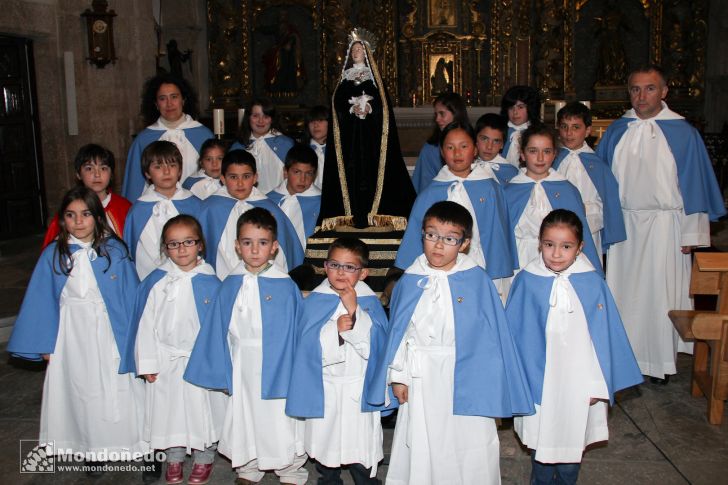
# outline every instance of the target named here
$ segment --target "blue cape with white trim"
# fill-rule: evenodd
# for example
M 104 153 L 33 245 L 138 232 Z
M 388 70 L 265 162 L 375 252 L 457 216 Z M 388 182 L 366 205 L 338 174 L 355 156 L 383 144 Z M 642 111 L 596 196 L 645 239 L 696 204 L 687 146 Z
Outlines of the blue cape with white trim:
M 340 299 L 338 295 L 318 293 L 314 291 L 304 300 L 302 313 L 300 319 L 300 336 L 295 353 L 293 373 L 290 384 L 286 406 L 286 414 L 293 417 L 306 418 L 320 418 L 324 416 L 324 398 L 322 352 L 320 341 L 320 331 L 339 305 Z M 391 395 L 391 405 L 387 407 L 380 405 L 374 406 L 367 403 L 364 398 L 371 384 L 375 364 L 379 358 L 385 343 L 389 324 L 381 304 L 376 296 L 358 296 L 357 301 L 358 307 L 368 314 L 372 322 L 370 333 L 370 350 L 365 377 L 361 403 L 363 412 L 380 411 L 397 407 L 397 400 Z
M 533 414 L 534 410 L 525 375 L 507 324 L 501 301 L 491 280 L 482 268 L 478 266 L 448 275 L 454 312 L 456 351 L 453 414 L 467 416 L 505 417 Z M 424 290 L 417 283 L 427 276 L 406 272 L 395 286 L 390 307 L 391 327 L 382 359 L 377 362 L 373 380 L 366 395 L 367 401 L 375 405 L 384 402 L 384 394 L 389 366 L 394 358 Z
M 621 207 L 618 184 L 608 165 L 594 153 L 583 152 L 578 155 L 585 170 L 598 193 L 603 205 L 603 227 L 600 231 L 603 251 L 607 251 L 610 245 L 626 240 L 626 232 Z M 553 168 L 557 170 L 560 164 L 570 152 L 568 148 L 561 148 L 553 164 Z
M 136 369 L 134 355 L 135 343 L 139 325 L 150 293 L 154 287 L 168 272 L 161 269 L 156 269 L 143 280 L 137 289 L 133 313 L 121 364 L 120 373 L 132 372 L 136 374 Z M 198 318 L 201 326 L 205 319 L 220 285 L 220 282 L 215 275 L 197 274 L 192 277 L 192 286 Z
M 55 253 L 57 242 L 53 241 L 43 252 L 34 270 L 30 281 L 6 350 L 14 356 L 30 360 L 42 360 L 42 354 L 50 354 L 54 352 L 58 333 L 60 316 L 60 296 L 69 276 L 60 271 Z M 110 320 L 119 355 L 123 355 L 137 286 L 139 282 L 134 265 L 128 256 L 126 248 L 118 241 L 109 238 L 103 245 L 111 257 L 111 262 L 100 253 L 91 265 Z M 71 255 L 81 248 L 77 245 L 70 246 Z
M 139 239 L 151 216 L 156 202 L 136 200 L 132 205 L 128 213 L 124 227 L 123 239 L 129 248 L 132 258 L 136 258 L 136 250 Z M 202 207 L 202 201 L 193 195 L 185 199 L 171 201 L 180 214 L 187 214 L 199 219 Z
M 711 162 L 701 138 L 696 129 L 683 119 L 674 120 L 656 120 L 657 125 L 662 131 L 673 154 L 677 168 L 678 182 L 684 206 L 684 210 L 687 215 L 702 212 L 708 213 L 710 220 L 714 221 L 726 214 L 723 198 L 714 173 Z M 605 132 L 595 153 L 612 167 L 615 149 L 628 127 L 628 123 L 636 119 L 623 117 L 614 121 Z
M 149 128 L 144 128 L 135 138 L 129 150 L 127 158 L 121 194 L 129 200 L 134 201 L 140 197 L 145 188 L 146 182 L 141 169 L 141 154 L 146 147 L 153 142 L 158 140 L 166 131 L 164 130 L 153 130 Z M 198 126 L 193 128 L 183 129 L 185 136 L 198 152 L 203 144 L 206 140 L 214 137 L 213 133 L 205 126 Z
M 289 278 L 267 278 L 264 274 L 258 276 L 263 333 L 262 335 L 263 347 L 261 387 L 261 399 L 286 398 L 290 382 L 297 331 L 296 327 L 302 299 L 300 292 L 294 282 Z M 228 340 L 228 333 L 236 298 L 246 275 L 230 274 L 222 283 L 199 333 L 183 378 L 193 384 L 210 389 L 226 390 L 230 394 L 234 393 L 232 378 L 232 360 Z
M 583 251 L 599 274 L 603 276 L 602 263 L 597 254 L 595 245 L 591 236 L 591 232 L 587 221 L 583 202 L 577 188 L 565 179 L 557 181 L 545 181 L 541 182 L 553 210 L 558 209 L 566 209 L 574 212 L 582 222 L 584 230 L 584 247 Z M 505 196 L 508 206 L 511 232 L 514 232 L 520 218 L 528 202 L 535 182 L 531 183 L 509 183 L 504 189 Z
M 310 237 L 315 231 L 316 223 L 319 214 L 321 199 L 321 195 L 305 196 L 298 194 L 297 198 L 300 205 L 303 217 L 304 227 L 304 231 L 306 238 Z M 279 204 L 284 195 L 274 190 L 265 195 L 277 205 Z
M 568 275 L 569 279 L 582 305 L 588 325 L 589 331 L 610 396 L 610 403 L 614 404 L 614 392 L 642 383 L 643 379 L 612 296 L 603 278 L 593 271 Z M 546 343 L 545 328 L 550 308 L 549 301 L 554 278 L 536 275 L 527 271 L 521 271 L 515 278 L 509 296 L 506 308 L 506 312 L 511 332 L 515 337 L 516 346 L 523 363 L 531 393 L 536 404 L 540 404 L 542 396 L 546 354 Z
M 491 278 L 499 278 L 510 277 L 518 266 L 516 245 L 513 233 L 509 228 L 508 211 L 501 186 L 493 178 L 481 180 L 465 180 L 463 183 L 475 211 L 477 227 L 486 264 L 486 271 Z M 408 224 L 396 257 L 394 265 L 402 269 L 408 268 L 423 251 L 422 234 L 422 226 L 424 214 L 435 202 L 447 200 L 447 191 L 452 182 L 434 180 L 425 191 L 419 194 L 414 204 L 408 220 Z
M 206 261 L 215 268 L 217 259 L 218 247 L 230 214 L 238 200 L 232 198 L 213 194 L 202 203 L 202 209 L 200 220 L 207 243 L 206 252 Z M 277 223 L 277 238 L 280 249 L 285 256 L 289 271 L 301 264 L 304 258 L 304 253 L 294 227 L 286 216 L 274 202 L 267 198 L 256 200 L 245 200 L 251 206 L 264 208 L 271 212 Z
M 425 143 L 422 148 L 419 154 L 412 177 L 412 181 L 417 194 L 422 193 L 429 185 L 442 168 L 444 164 L 441 158 L 439 146 Z
M 287 153 L 294 144 L 293 140 L 287 136 L 281 134 L 276 136 L 265 138 L 265 141 L 282 163 L 284 163 Z M 231 146 L 228 151 L 231 151 L 237 149 L 241 149 L 245 150 L 249 144 L 247 142 L 244 146 L 240 141 L 235 141 Z

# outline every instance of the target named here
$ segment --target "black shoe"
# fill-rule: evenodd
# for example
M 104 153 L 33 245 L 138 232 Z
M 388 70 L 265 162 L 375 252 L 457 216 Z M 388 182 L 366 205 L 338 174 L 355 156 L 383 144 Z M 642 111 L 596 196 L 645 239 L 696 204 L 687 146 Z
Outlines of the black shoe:
M 99 477 L 105 474 L 103 468 L 105 462 L 101 461 L 92 461 L 88 460 L 84 462 L 86 467 L 87 467 L 86 472 L 87 476 L 92 477 Z
M 664 378 L 652 377 L 650 377 L 650 382 L 653 384 L 659 385 L 663 385 L 663 386 L 668 384 L 670 376 L 665 374 Z
M 153 483 L 159 480 L 162 474 L 163 462 L 156 459 L 156 452 L 155 455 L 155 459 L 148 461 L 143 461 L 144 467 L 151 467 L 151 469 L 145 469 L 142 473 L 142 480 L 145 485 Z

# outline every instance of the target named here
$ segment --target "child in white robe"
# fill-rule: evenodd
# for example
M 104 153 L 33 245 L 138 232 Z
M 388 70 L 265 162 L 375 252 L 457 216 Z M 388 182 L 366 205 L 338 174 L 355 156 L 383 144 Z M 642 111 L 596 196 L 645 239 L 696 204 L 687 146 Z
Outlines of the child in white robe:
M 503 156 L 507 162 L 517 168 L 520 166 L 520 155 L 521 151 L 520 136 L 523 131 L 531 125 L 540 123 L 540 97 L 538 91 L 530 86 L 517 85 L 509 88 L 503 96 L 501 102 L 501 116 L 508 119 L 508 129 L 503 151 Z
M 285 415 L 286 396 L 292 368 L 298 310 L 302 297 L 294 282 L 272 262 L 278 248 L 276 218 L 267 210 L 256 206 L 238 218 L 235 247 L 242 260 L 223 281 L 209 319 L 201 331 L 192 354 L 185 379 L 203 387 L 226 390 L 230 393 L 218 450 L 229 459 L 237 475 L 236 484 L 252 484 L 261 481 L 267 471 L 273 471 L 283 484 L 306 484 L 308 473 L 304 466 L 307 456 L 303 450 L 303 422 Z
M 331 115 L 328 107 L 323 105 L 315 105 L 308 112 L 305 119 L 306 133 L 303 142 L 308 141 L 309 146 L 315 151 L 317 158 L 317 170 L 314 184 L 320 191 L 323 184 L 323 174 L 328 132 L 328 121 Z
M 167 221 L 162 231 L 162 251 L 166 257 L 165 262 L 148 276 L 139 287 L 127 358 L 136 371 L 147 383 L 147 395 L 145 425 L 145 438 L 153 449 L 166 450 L 167 467 L 165 476 L 167 483 L 181 483 L 183 479 L 183 466 L 185 455 L 193 450 L 193 465 L 189 483 L 205 483 L 210 478 L 227 396 L 220 392 L 210 391 L 183 381 L 183 375 L 200 328 L 220 284 L 212 267 L 201 258 L 205 245 L 200 224 L 193 216 L 179 215 Z
M 296 349 L 294 369 L 286 410 L 289 415 L 305 418 L 305 448 L 311 458 L 316 459 L 316 468 L 320 475 L 319 483 L 328 484 L 341 483 L 341 466 L 346 464 L 356 484 L 380 484 L 376 476 L 378 463 L 383 459 L 383 436 L 379 408 L 369 410 L 363 398 L 370 363 L 374 361 L 384 341 L 387 329 L 387 320 L 378 298 L 363 281 L 367 276 L 368 248 L 361 240 L 353 238 L 339 238 L 330 245 L 325 265 L 327 277 L 305 300 L 301 318 L 301 336 Z
M 218 190 L 222 185 L 220 178 L 222 162 L 227 148 L 224 141 L 214 138 L 210 138 L 203 143 L 200 149 L 200 154 L 198 162 L 198 170 L 187 178 L 182 185 L 183 188 L 188 190 L 201 200 L 204 200 Z
M 99 461 L 98 454 L 124 453 L 137 454 L 128 458 L 138 458 L 149 449 L 142 436 L 144 404 L 144 384 L 132 375 L 119 373 L 120 361 L 126 340 L 138 279 L 127 249 L 108 226 L 102 204 L 94 191 L 84 186 L 77 186 L 66 193 L 61 205 L 58 238 L 44 250 L 33 273 L 7 348 L 11 355 L 27 359 L 48 361 L 42 396 L 39 443 L 47 446 L 47 454 L 85 453 L 87 461 Z
M 500 299 L 489 276 L 465 253 L 471 240 L 473 220 L 466 208 L 452 201 L 442 201 L 431 205 L 422 222 L 424 254 L 419 256 L 400 279 L 392 297 L 391 316 L 392 327 L 388 337 L 385 358 L 378 363 L 372 388 L 376 394 L 366 396 L 370 403 L 382 402 L 382 392 L 390 382 L 400 407 L 394 434 L 387 484 L 500 484 L 499 441 L 494 418 L 533 412 L 527 387 L 508 328 Z
M 571 211 L 560 209 L 547 214 L 540 228 L 540 254 L 516 276 L 509 299 L 506 312 L 528 379 L 536 410 L 534 415 L 514 418 L 514 429 L 524 445 L 531 449 L 532 465 L 531 484 L 576 483 L 584 449 L 590 444 L 608 439 L 607 411 L 616 391 L 641 383 L 642 378 L 613 299 L 602 277 L 596 273 L 590 262 L 582 255 L 584 228 L 579 218 Z

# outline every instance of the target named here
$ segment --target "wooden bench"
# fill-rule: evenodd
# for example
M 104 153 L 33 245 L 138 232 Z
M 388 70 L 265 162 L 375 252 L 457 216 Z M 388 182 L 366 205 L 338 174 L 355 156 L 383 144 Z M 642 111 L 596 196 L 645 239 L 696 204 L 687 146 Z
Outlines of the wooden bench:
M 722 423 L 725 401 L 728 397 L 728 253 L 699 253 L 695 253 L 690 286 L 690 295 L 717 295 L 718 299 L 715 311 L 683 310 L 671 310 L 668 314 L 676 330 L 683 339 L 694 341 L 694 353 L 691 386 L 691 394 L 696 397 L 705 396 L 709 402 L 707 412 L 709 423 L 718 425 Z

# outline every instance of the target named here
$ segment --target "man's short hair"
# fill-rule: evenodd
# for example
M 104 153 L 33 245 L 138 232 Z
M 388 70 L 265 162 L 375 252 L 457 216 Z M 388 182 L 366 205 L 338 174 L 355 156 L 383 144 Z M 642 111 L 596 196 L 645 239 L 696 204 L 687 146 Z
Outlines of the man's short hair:
M 423 218 L 422 230 L 424 230 L 429 219 L 433 218 L 442 223 L 448 223 L 462 228 L 464 239 L 472 239 L 473 219 L 469 212 L 460 204 L 450 201 L 439 201 L 432 205 L 426 212 Z
M 579 118 L 583 121 L 584 125 L 588 127 L 592 125 L 592 121 L 590 109 L 582 103 L 577 101 L 573 101 L 568 103 L 557 112 L 557 123 L 561 123 L 562 120 L 566 118 Z
M 361 267 L 364 268 L 368 267 L 369 263 L 369 250 L 367 245 L 359 239 L 354 237 L 341 237 L 332 242 L 328 249 L 327 259 L 331 257 L 331 255 L 335 249 L 340 249 L 352 252 L 354 254 L 359 258 Z
M 477 120 L 475 127 L 475 133 L 476 135 L 485 128 L 491 128 L 500 131 L 505 139 L 508 131 L 507 119 L 496 113 L 486 113 Z
M 271 232 L 272 238 L 273 241 L 277 240 L 277 222 L 274 216 L 267 209 L 260 207 L 255 207 L 245 212 L 238 218 L 236 226 L 236 238 L 239 238 L 241 228 L 246 224 L 251 224 L 261 229 L 266 230 Z
M 307 145 L 300 143 L 295 143 L 289 150 L 285 158 L 284 166 L 287 171 L 294 163 L 299 163 L 309 165 L 316 171 L 318 167 L 318 157 L 314 149 Z
M 232 150 L 226 153 L 221 164 L 221 172 L 223 176 L 225 176 L 229 167 L 232 165 L 245 165 L 249 166 L 254 174 L 257 173 L 256 161 L 254 156 L 246 150 L 236 149 L 237 150 Z
M 637 67 L 630 72 L 628 78 L 628 85 L 633 75 L 638 73 L 645 74 L 652 72 L 657 73 L 660 77 L 664 86 L 668 85 L 667 84 L 667 77 L 665 72 L 660 65 L 653 64 L 644 64 Z

